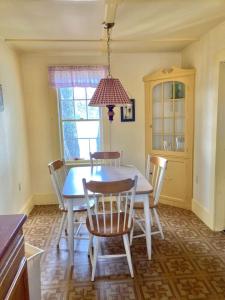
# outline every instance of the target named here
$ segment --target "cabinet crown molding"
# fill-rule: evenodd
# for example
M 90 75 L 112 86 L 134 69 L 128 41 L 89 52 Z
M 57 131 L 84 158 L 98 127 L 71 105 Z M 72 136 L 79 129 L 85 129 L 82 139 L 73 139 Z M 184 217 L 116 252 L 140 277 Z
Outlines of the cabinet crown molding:
M 155 72 L 148 74 L 143 77 L 143 81 L 145 82 L 155 80 L 163 79 L 167 79 L 173 77 L 181 77 L 195 74 L 195 69 L 184 69 L 173 66 L 170 68 L 162 68 Z

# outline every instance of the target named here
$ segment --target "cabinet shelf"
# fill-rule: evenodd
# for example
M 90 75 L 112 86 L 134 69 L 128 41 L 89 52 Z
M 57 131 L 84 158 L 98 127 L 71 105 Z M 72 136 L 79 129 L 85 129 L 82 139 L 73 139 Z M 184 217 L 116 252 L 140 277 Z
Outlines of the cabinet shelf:
M 159 120 L 166 119 L 174 119 L 174 116 L 167 116 L 165 117 L 152 117 L 153 120 L 156 120 L 161 119 Z M 185 118 L 185 115 L 176 115 L 175 113 L 175 118 Z
M 152 135 L 161 136 L 179 136 L 180 138 L 180 136 L 184 137 L 184 132 L 177 132 L 174 134 L 175 133 L 165 132 L 153 132 Z
M 162 99 L 164 100 L 160 99 L 159 100 L 154 98 L 153 97 L 153 101 L 159 103 L 161 103 L 162 100 L 164 103 L 167 102 L 172 102 L 173 100 L 176 101 L 183 101 L 186 99 L 184 98 L 168 98 L 164 99 L 166 98 Z

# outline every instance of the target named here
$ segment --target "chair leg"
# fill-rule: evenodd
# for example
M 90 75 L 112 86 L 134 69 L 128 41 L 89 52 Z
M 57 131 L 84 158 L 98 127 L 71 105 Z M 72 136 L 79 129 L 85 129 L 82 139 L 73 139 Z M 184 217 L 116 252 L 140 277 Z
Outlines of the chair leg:
M 134 223 L 130 232 L 130 247 L 132 245 L 133 237 L 134 227 Z
M 93 235 L 91 234 L 89 234 L 89 241 L 88 252 L 88 256 L 90 256 L 92 262 L 92 258 L 93 250 L 92 252 L 93 244 Z
M 68 230 L 67 232 L 68 222 L 68 221 L 66 217 L 65 226 L 65 235 L 68 236 Z
M 154 207 L 153 210 L 153 211 L 157 225 L 161 235 L 161 238 L 164 239 L 164 236 L 161 224 L 159 218 L 157 211 Z
M 154 221 L 152 211 L 150 208 L 151 223 L 151 227 L 152 226 L 154 225 Z
M 91 281 L 94 281 L 95 274 L 97 261 L 98 252 L 99 244 L 99 237 L 96 237 L 96 239 L 94 245 L 94 253 L 92 267 L 92 272 Z
M 133 208 L 133 225 L 130 232 L 130 247 L 132 245 L 133 237 L 134 230 L 135 220 L 135 211 Z
M 146 233 L 146 231 L 142 223 L 144 223 L 144 220 L 140 219 L 141 220 L 137 219 L 136 222 L 136 223 L 143 232 L 144 233 Z
M 58 234 L 56 241 L 57 239 L 57 248 L 59 248 L 59 244 L 62 233 L 62 232 L 64 225 L 66 218 L 67 220 L 66 215 L 66 214 L 64 211 L 62 215 L 59 231 Z
M 128 238 L 128 234 L 124 234 L 123 236 L 123 240 L 126 253 L 128 263 L 130 272 L 132 279 L 134 276 L 132 262 L 130 250 L 129 240 Z

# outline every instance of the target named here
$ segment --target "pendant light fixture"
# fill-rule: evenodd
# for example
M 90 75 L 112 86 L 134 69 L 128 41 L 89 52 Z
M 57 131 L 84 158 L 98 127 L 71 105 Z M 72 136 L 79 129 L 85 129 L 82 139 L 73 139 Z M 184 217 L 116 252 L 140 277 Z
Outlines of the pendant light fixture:
M 108 73 L 107 78 L 101 79 L 97 87 L 89 104 L 91 106 L 95 106 L 102 107 L 106 106 L 108 109 L 108 113 L 109 121 L 113 121 L 114 112 L 113 110 L 115 106 L 123 106 L 131 103 L 129 98 L 119 79 L 113 78 L 111 74 L 110 55 L 110 31 L 111 29 L 114 25 L 114 23 L 104 23 L 104 29 L 108 30 L 107 31 L 107 43 L 108 65 Z

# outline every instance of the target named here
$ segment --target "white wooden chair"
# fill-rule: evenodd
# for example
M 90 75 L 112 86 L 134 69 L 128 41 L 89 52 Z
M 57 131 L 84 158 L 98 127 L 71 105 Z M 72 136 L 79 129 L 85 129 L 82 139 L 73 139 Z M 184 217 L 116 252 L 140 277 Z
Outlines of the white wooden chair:
M 65 232 L 67 236 L 66 226 L 67 228 L 67 211 L 68 213 L 67 205 L 67 201 L 71 201 L 69 200 L 65 201 L 62 195 L 62 192 L 64 183 L 67 173 L 67 169 L 66 169 L 64 161 L 60 160 L 56 160 L 48 164 L 48 166 L 53 186 L 58 200 L 59 208 L 62 213 L 62 217 L 60 225 L 59 232 L 57 238 L 57 247 L 59 247 L 59 243 L 61 238 L 63 229 L 65 228 Z M 89 237 L 81 236 L 79 233 L 82 225 L 86 225 L 84 221 L 76 221 L 76 213 L 81 212 L 83 212 L 87 210 L 86 201 L 84 200 L 76 200 L 76 204 L 73 206 L 74 218 L 74 224 L 77 224 L 77 228 L 75 233 L 74 235 L 74 239 L 79 239 L 77 240 L 84 239 L 88 241 Z M 91 203 L 90 201 L 90 205 L 94 205 L 93 199 Z
M 146 165 L 146 177 L 150 182 L 153 188 L 153 192 L 150 194 L 149 201 L 149 206 L 151 218 L 151 225 L 154 225 L 153 220 L 153 216 L 154 216 L 158 230 L 151 232 L 151 235 L 156 234 L 160 234 L 162 239 L 164 239 L 164 236 L 157 209 L 159 201 L 160 195 L 163 185 L 167 164 L 167 160 L 161 157 L 153 156 L 148 155 Z M 145 231 L 145 222 L 144 218 L 140 217 L 140 215 L 135 213 L 135 210 L 144 208 L 141 202 L 141 195 L 136 195 L 134 207 L 134 221 L 140 228 L 144 234 L 134 235 L 134 228 L 132 228 L 130 238 L 130 244 L 132 244 L 133 238 L 137 238 L 141 237 L 146 236 Z
M 88 208 L 88 216 L 86 222 L 87 227 L 90 234 L 89 253 L 92 266 L 92 271 L 91 280 L 94 282 L 97 258 L 127 257 L 131 277 L 134 277 L 128 236 L 133 225 L 133 207 L 137 181 L 137 176 L 133 179 L 127 179 L 119 181 L 107 182 L 98 182 L 94 181 L 86 182 L 86 179 L 83 179 L 84 192 L 87 206 L 90 200 L 90 197 L 94 197 L 95 201 L 94 211 L 89 205 Z M 108 255 L 98 255 L 99 241 L 100 237 L 113 237 L 122 235 L 126 254 Z M 94 194 L 90 194 L 91 191 Z
M 90 153 L 90 159 L 91 165 L 92 167 L 98 165 L 106 165 L 110 166 L 119 167 L 121 163 L 121 152 L 115 151 L 116 152 L 110 151 L 106 152 L 98 152 Z

